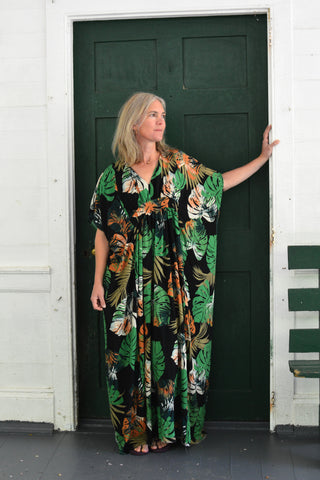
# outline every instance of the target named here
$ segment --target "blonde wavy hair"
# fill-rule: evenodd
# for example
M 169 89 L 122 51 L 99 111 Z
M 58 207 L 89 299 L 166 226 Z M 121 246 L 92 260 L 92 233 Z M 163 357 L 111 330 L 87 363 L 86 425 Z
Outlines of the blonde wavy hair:
M 155 100 L 158 100 L 166 111 L 166 103 L 162 98 L 150 93 L 142 92 L 137 92 L 130 97 L 123 105 L 119 112 L 118 120 L 112 144 L 112 151 L 116 159 L 117 159 L 116 166 L 122 166 L 126 164 L 130 166 L 143 160 L 143 156 L 141 148 L 137 141 L 133 127 L 142 123 L 149 107 Z M 156 147 L 161 155 L 166 156 L 170 148 L 166 144 L 163 138 L 160 142 L 156 142 Z

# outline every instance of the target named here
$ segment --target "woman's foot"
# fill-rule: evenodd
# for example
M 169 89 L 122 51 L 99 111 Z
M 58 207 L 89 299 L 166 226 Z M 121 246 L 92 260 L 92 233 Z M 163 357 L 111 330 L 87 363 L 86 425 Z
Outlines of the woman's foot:
M 171 444 L 160 440 L 154 440 L 151 445 L 151 451 L 155 453 L 161 453 L 166 451 L 170 448 Z
M 130 451 L 129 453 L 133 455 L 140 456 L 145 455 L 149 453 L 149 448 L 147 444 L 143 444 L 145 445 L 141 445 L 131 450 Z

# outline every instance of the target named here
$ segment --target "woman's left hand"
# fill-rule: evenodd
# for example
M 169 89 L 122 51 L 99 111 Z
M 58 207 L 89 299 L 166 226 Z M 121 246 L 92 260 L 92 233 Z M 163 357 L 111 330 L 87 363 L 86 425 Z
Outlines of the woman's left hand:
M 281 142 L 278 140 L 273 141 L 270 145 L 269 140 L 269 134 L 272 127 L 271 125 L 268 125 L 265 130 L 263 134 L 262 148 L 260 156 L 265 160 L 268 160 L 272 154 L 273 148 L 273 147 L 277 145 Z
M 224 182 L 223 190 L 225 191 L 241 183 L 250 177 L 262 167 L 268 160 L 272 153 L 274 146 L 278 145 L 280 140 L 275 140 L 270 145 L 269 140 L 269 133 L 272 128 L 270 124 L 265 130 L 263 134 L 262 149 L 260 154 L 257 158 L 246 164 L 233 170 L 226 172 L 222 174 Z

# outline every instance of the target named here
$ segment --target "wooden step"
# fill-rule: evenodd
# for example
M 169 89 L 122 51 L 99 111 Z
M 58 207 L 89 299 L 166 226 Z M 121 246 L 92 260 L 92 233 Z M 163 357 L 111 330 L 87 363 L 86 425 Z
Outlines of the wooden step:
M 299 377 L 318 378 L 320 377 L 320 360 L 290 360 L 289 363 L 289 367 L 291 372 L 293 373 L 295 377 Z

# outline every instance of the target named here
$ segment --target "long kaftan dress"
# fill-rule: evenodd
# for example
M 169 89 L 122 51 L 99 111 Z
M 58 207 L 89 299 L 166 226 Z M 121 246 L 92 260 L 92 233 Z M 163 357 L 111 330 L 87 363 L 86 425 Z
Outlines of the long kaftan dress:
M 110 250 L 104 277 L 106 306 L 104 310 L 106 374 L 110 412 L 116 439 L 120 452 L 126 452 L 155 438 L 168 442 L 180 441 L 187 446 L 202 440 L 209 379 L 211 356 L 214 288 L 216 261 L 216 227 L 221 201 L 223 185 L 222 175 L 205 167 L 193 158 L 172 148 L 166 157 L 161 155 L 149 185 L 131 167 L 110 165 L 100 177 L 91 204 L 91 219 L 96 227 L 104 231 L 110 246 Z

